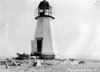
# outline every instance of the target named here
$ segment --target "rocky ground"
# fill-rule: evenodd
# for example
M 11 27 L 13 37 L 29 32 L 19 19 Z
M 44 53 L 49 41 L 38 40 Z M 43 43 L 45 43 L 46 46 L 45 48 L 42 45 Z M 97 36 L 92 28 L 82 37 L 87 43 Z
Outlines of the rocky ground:
M 33 63 L 32 61 L 28 61 L 27 59 L 27 62 L 24 61 L 23 65 L 19 66 L 15 67 L 17 66 L 12 66 L 7 69 L 6 67 L 1 66 L 0 68 L 0 72 L 100 72 L 100 62 L 98 61 L 85 61 L 85 63 L 78 64 L 79 61 L 77 59 L 75 63 L 75 61 L 63 60 L 52 60 L 42 61 L 41 60 L 42 64 L 41 66 L 33 66 L 32 67 Z

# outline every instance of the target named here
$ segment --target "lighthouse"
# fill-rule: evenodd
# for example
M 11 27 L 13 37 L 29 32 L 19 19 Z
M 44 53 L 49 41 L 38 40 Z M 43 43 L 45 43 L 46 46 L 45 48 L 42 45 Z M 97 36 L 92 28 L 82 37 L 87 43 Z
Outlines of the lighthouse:
M 35 39 L 31 40 L 31 56 L 37 56 L 42 59 L 45 59 L 43 58 L 48 59 L 54 59 L 55 57 L 55 55 L 53 49 L 52 37 L 51 32 L 50 24 L 50 20 L 53 20 L 54 18 L 52 15 L 52 7 L 50 6 L 48 1 L 44 0 L 40 2 L 37 9 L 37 16 L 35 18 L 37 21 L 36 28 L 34 36 L 34 38 Z

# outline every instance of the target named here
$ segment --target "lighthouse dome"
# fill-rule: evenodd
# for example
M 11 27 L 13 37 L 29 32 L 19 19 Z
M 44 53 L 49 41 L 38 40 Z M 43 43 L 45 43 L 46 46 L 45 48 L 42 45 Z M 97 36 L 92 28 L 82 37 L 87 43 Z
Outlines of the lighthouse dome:
M 47 2 L 49 1 L 44 1 L 46 0 L 42 1 L 41 1 L 38 7 L 40 9 L 49 9 L 50 7 L 49 3 Z

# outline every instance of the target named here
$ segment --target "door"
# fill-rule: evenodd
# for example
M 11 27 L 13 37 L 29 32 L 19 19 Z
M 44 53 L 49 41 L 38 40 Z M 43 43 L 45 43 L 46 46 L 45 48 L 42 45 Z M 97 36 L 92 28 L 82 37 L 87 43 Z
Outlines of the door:
M 41 53 L 42 49 L 42 45 L 43 39 L 41 36 L 41 38 L 37 38 L 37 52 Z

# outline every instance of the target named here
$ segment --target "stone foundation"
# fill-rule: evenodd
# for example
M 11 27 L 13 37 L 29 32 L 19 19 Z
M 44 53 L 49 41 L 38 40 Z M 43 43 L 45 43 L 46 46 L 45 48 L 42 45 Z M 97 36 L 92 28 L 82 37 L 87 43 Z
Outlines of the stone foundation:
M 31 56 L 35 56 L 40 59 L 47 59 L 45 60 L 51 59 L 55 59 L 55 54 L 43 54 L 36 52 L 32 54 L 31 55 Z

